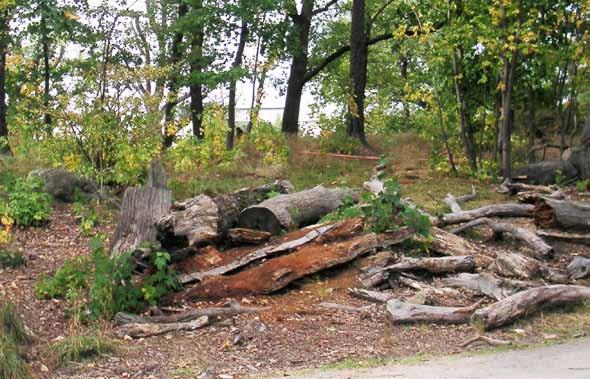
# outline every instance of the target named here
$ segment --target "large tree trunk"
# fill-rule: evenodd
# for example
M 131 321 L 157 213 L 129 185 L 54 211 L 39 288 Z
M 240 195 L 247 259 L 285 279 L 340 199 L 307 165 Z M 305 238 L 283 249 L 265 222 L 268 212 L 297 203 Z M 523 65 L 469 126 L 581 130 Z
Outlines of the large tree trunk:
M 213 242 L 226 233 L 230 228 L 234 227 L 242 210 L 266 199 L 271 192 L 276 192 L 285 194 L 291 192 L 293 187 L 289 181 L 278 181 L 274 183 L 252 188 L 245 188 L 232 193 L 226 194 L 213 198 L 206 195 L 201 195 L 175 204 L 172 212 L 159 220 L 157 220 L 158 238 L 162 243 L 163 247 L 170 249 L 180 249 L 188 247 L 195 247 L 207 243 Z
M 567 285 L 552 285 L 541 287 L 533 288 L 516 294 L 504 299 L 484 308 L 478 310 L 473 314 L 472 321 L 476 323 L 481 323 L 486 330 L 493 329 L 510 323 L 521 317 L 526 316 L 548 307 L 578 302 L 586 300 L 590 300 L 590 287 Z
M 348 117 L 347 134 L 351 137 L 359 139 L 362 143 L 366 143 L 364 123 L 364 109 L 365 91 L 367 76 L 367 57 L 368 53 L 367 40 L 367 35 L 365 19 L 365 0 L 353 0 L 352 5 L 350 44 L 351 49 L 350 60 L 350 81 L 352 85 L 352 92 L 348 110 Z
M 473 313 L 479 305 L 479 303 L 466 307 L 447 307 L 420 305 L 406 302 L 396 299 L 388 301 L 386 307 L 386 315 L 389 321 L 394 324 L 408 324 L 421 322 L 428 323 L 461 324 L 468 323 Z
M 565 228 L 569 230 L 573 229 L 586 230 L 590 229 L 590 204 L 586 203 L 563 200 L 556 200 L 543 197 L 536 204 L 534 211 L 535 224 L 542 228 Z
M 8 43 L 9 43 L 8 27 L 9 8 L 7 7 L 2 11 L 0 13 L 0 139 L 4 138 L 8 138 L 7 110 L 6 97 L 6 60 Z M 8 145 L 4 145 L 0 143 L 0 153 L 9 152 L 10 150 Z
M 306 244 L 293 253 L 268 260 L 260 265 L 233 275 L 217 277 L 189 289 L 180 295 L 186 300 L 211 299 L 272 293 L 285 287 L 294 281 L 300 278 L 353 260 L 376 249 L 385 247 L 400 243 L 411 238 L 413 231 L 407 227 L 394 232 L 380 235 L 372 233 L 359 235 L 342 242 L 326 244 L 321 241 L 317 243 Z
M 236 113 L 236 85 L 237 79 L 233 78 L 230 81 L 228 107 L 228 130 L 226 144 L 227 149 L 229 150 L 233 149 L 236 126 L 235 111 Z M 248 25 L 246 19 L 244 18 L 241 23 L 238 46 L 232 67 L 235 71 L 240 68 L 242 64 L 242 60 L 248 34 Z
M 238 226 L 250 229 L 255 229 L 267 231 L 273 234 L 279 234 L 282 229 L 290 229 L 301 226 L 311 224 L 318 221 L 323 216 L 337 209 L 347 197 L 353 198 L 355 195 L 353 191 L 349 189 L 338 188 L 330 189 L 322 186 L 318 186 L 311 189 L 295 193 L 277 196 L 245 209 L 239 216 Z
M 202 128 L 202 120 L 204 108 L 203 101 L 203 85 L 200 79 L 191 78 L 190 90 L 190 106 L 193 135 L 199 139 L 204 138 L 204 132 Z M 197 29 L 193 33 L 191 44 L 190 61 L 190 71 L 192 76 L 198 76 L 204 68 L 204 57 L 203 53 L 204 43 L 204 26 L 200 20 Z M 202 12 L 203 6 L 202 0 L 192 0 L 192 10 L 196 17 Z

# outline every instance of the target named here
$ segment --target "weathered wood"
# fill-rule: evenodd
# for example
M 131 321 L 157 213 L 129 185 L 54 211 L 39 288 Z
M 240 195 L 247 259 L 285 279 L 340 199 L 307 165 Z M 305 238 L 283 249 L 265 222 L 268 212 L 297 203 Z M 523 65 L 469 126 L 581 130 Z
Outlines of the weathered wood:
M 504 204 L 495 204 L 486 206 L 472 210 L 446 214 L 440 217 L 440 222 L 443 224 L 449 225 L 472 221 L 472 220 L 484 217 L 532 217 L 534 206 L 528 204 L 506 203 Z
M 578 244 L 590 245 L 590 234 L 586 233 L 574 233 L 566 232 L 551 230 L 537 230 L 536 233 L 539 236 L 543 238 L 550 239 Z
M 544 194 L 551 194 L 560 189 L 554 185 L 538 185 L 516 182 L 511 182 L 509 181 L 502 184 L 502 186 L 506 188 L 507 192 L 511 195 L 515 195 L 521 192 L 532 192 Z
M 391 251 L 382 251 L 367 258 L 372 261 L 369 266 L 362 268 L 358 278 L 362 285 L 366 288 L 374 287 L 382 283 L 386 282 L 390 275 L 390 272 L 380 271 L 383 268 L 399 260 L 399 256 Z
M 429 323 L 458 324 L 468 323 L 473 313 L 480 306 L 481 301 L 466 307 L 449 307 L 433 306 L 414 304 L 402 301 L 397 299 L 388 300 L 386 307 L 386 314 L 389 321 L 394 324 L 406 324 L 422 322 Z
M 571 279 L 581 279 L 590 276 L 590 258 L 579 256 L 575 256 L 567 267 L 567 271 Z
M 409 228 L 403 228 L 394 232 L 383 234 L 376 234 L 372 233 L 359 235 L 344 241 L 329 244 L 315 243 L 303 245 L 296 251 L 290 254 L 271 259 L 255 267 L 231 275 L 215 277 L 191 288 L 178 295 L 183 298 L 189 300 L 218 298 L 272 293 L 285 287 L 297 279 L 353 260 L 376 249 L 385 247 L 400 243 L 412 237 L 413 230 Z
M 132 251 L 143 243 L 153 243 L 157 242 L 157 230 L 155 225 L 158 220 L 169 212 L 171 204 L 171 192 L 165 188 L 145 187 L 141 188 L 135 187 L 130 187 L 125 192 L 122 205 L 120 219 L 111 244 L 111 254 L 118 254 Z
M 579 176 L 583 179 L 590 179 L 590 145 L 586 145 L 566 150 L 563 158 L 573 165 L 577 169 Z M 584 130 L 590 130 L 589 128 Z
M 148 172 L 148 178 L 147 185 L 148 187 L 161 188 L 168 189 L 167 179 L 168 179 L 161 161 L 157 159 L 153 159 L 150 164 L 150 168 Z
M 536 283 L 513 280 L 505 278 L 500 278 L 487 273 L 476 274 L 462 273 L 452 277 L 442 279 L 442 284 L 452 287 L 459 288 L 463 288 L 479 292 L 495 299 L 500 300 L 512 295 L 525 289 L 527 289 L 535 285 Z
M 535 278 L 542 278 L 550 282 L 563 284 L 569 282 L 569 277 L 566 273 L 559 269 L 556 269 L 546 265 L 535 259 L 516 253 L 504 253 L 498 255 L 492 266 L 492 269 L 501 276 L 514 277 L 521 279 L 528 280 Z
M 430 238 L 427 246 L 430 251 L 447 256 L 459 256 L 472 255 L 474 256 L 477 267 L 487 267 L 492 263 L 493 259 L 488 255 L 492 254 L 487 252 L 485 254 L 482 248 L 470 241 L 464 238 L 437 227 L 432 227 L 430 230 Z
M 520 181 L 532 184 L 537 184 L 544 185 L 556 183 L 557 172 L 559 172 L 563 180 L 570 180 L 575 179 L 578 174 L 578 171 L 571 162 L 560 160 L 554 160 L 552 161 L 543 161 L 527 165 L 514 170 L 513 178 Z
M 358 288 L 349 288 L 348 293 L 352 296 L 360 299 L 365 300 L 376 303 L 385 303 L 389 300 L 395 298 L 395 295 L 379 291 L 374 291 Z
M 206 195 L 199 195 L 181 202 L 175 203 L 172 212 L 159 220 L 157 224 L 158 238 L 164 247 L 170 249 L 181 249 L 187 247 L 195 247 L 213 242 L 225 234 L 230 228 L 234 227 L 242 210 L 267 198 L 271 192 L 288 193 L 294 188 L 289 181 L 276 181 L 276 182 L 258 187 L 244 188 L 234 192 L 213 198 Z
M 460 205 L 462 203 L 473 199 L 477 197 L 476 189 L 474 185 L 472 185 L 472 193 L 456 197 L 449 192 L 443 200 L 444 204 L 447 204 L 453 213 L 461 212 L 463 211 Z
M 311 224 L 318 221 L 323 216 L 337 209 L 346 198 L 356 198 L 355 194 L 352 190 L 343 188 L 326 188 L 322 186 L 318 186 L 311 189 L 299 192 L 289 194 L 279 195 L 264 201 L 259 204 L 251 206 L 243 210 L 239 216 L 238 223 L 238 227 L 268 231 L 275 235 L 279 234 L 283 228 L 289 230 L 305 225 Z
M 228 230 L 227 235 L 228 240 L 234 245 L 255 244 L 261 244 L 268 241 L 272 235 L 268 232 L 257 230 L 242 228 L 233 228 Z
M 528 229 L 519 227 L 513 224 L 501 222 L 497 222 L 485 217 L 468 222 L 452 230 L 452 233 L 457 233 L 476 226 L 485 225 L 492 229 L 495 235 L 499 235 L 506 233 L 517 239 L 522 241 L 531 248 L 534 255 L 539 258 L 551 258 L 554 252 L 553 247 L 549 245 L 540 237 Z
M 132 338 L 145 338 L 164 334 L 176 331 L 191 331 L 199 329 L 205 326 L 209 325 L 209 317 L 203 316 L 195 320 L 186 322 L 172 323 L 131 323 L 121 326 L 117 331 L 118 336 L 122 338 L 128 336 Z
M 234 301 L 235 302 L 229 302 L 227 306 L 221 307 L 214 307 L 198 309 L 192 309 L 174 314 L 162 316 L 142 316 L 123 312 L 119 312 L 114 316 L 114 324 L 120 326 L 128 324 L 155 324 L 178 323 L 184 323 L 192 321 L 205 316 L 210 318 L 221 317 L 230 317 L 238 314 L 249 313 L 258 313 L 270 308 L 265 308 L 245 307 Z
M 586 230 L 590 230 L 590 204 L 586 203 L 563 200 L 557 200 L 544 197 L 538 201 L 534 209 L 534 216 L 535 224 L 542 228 L 561 228 Z
M 319 307 L 349 312 L 353 312 L 368 313 L 371 309 L 372 307 L 370 305 L 366 306 L 359 307 L 342 304 L 335 303 L 329 302 L 323 302 L 319 304 Z
M 530 315 L 544 308 L 587 300 L 590 300 L 590 287 L 571 285 L 551 285 L 549 286 L 538 287 L 523 291 L 478 310 L 473 314 L 472 321 L 482 325 L 487 330 L 493 329 L 511 323 L 519 318 Z
M 551 193 L 542 193 L 531 191 L 526 191 L 517 193 L 517 200 L 519 203 L 532 204 L 536 204 L 540 199 L 544 197 L 552 199 L 562 200 L 565 199 L 565 194 L 560 191 L 555 191 Z
M 339 233 L 346 238 L 362 230 L 363 223 L 361 219 L 352 219 L 333 224 L 321 225 L 313 229 L 303 236 L 299 238 L 269 245 L 253 251 L 242 257 L 225 265 L 221 266 L 205 271 L 182 275 L 178 278 L 181 284 L 186 284 L 197 281 L 201 281 L 206 277 L 222 275 L 240 268 L 260 259 L 267 258 L 282 252 L 293 250 L 314 240 L 322 236 L 331 231 L 340 229 Z
M 469 339 L 458 345 L 460 347 L 467 347 L 475 343 L 482 342 L 487 344 L 491 346 L 502 346 L 511 345 L 513 341 L 508 341 L 495 339 L 487 336 L 479 335 Z

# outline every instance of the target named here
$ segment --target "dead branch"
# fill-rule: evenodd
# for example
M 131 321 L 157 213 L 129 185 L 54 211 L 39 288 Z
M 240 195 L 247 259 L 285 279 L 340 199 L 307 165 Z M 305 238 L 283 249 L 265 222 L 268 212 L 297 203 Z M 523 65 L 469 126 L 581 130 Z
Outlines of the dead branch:
M 465 341 L 458 345 L 460 347 L 467 347 L 477 342 L 483 342 L 491 346 L 502 346 L 511 345 L 513 341 L 510 341 L 500 340 L 485 336 L 481 335 L 479 335 Z
M 357 288 L 349 288 L 348 293 L 352 296 L 360 299 L 365 300 L 376 303 L 385 303 L 389 300 L 393 299 L 394 295 L 388 293 Z
M 497 300 L 500 300 L 512 295 L 525 289 L 535 286 L 535 283 L 500 278 L 487 273 L 478 274 L 462 273 L 453 277 L 441 279 L 443 284 L 451 287 L 460 288 L 464 288 L 476 291 L 491 297 Z
M 450 307 L 432 306 L 413 304 L 396 299 L 388 301 L 386 306 L 387 316 L 390 322 L 394 324 L 404 324 L 422 322 L 430 323 L 461 324 L 468 323 L 472 315 L 482 302 L 481 300 L 471 306 L 463 307 Z
M 440 217 L 440 221 L 442 224 L 449 225 L 457 224 L 470 221 L 484 217 L 532 217 L 534 206 L 528 204 L 506 203 L 504 204 L 495 204 L 486 206 L 472 210 L 446 214 Z
M 127 336 L 134 338 L 145 338 L 159 335 L 175 331 L 191 331 L 199 329 L 209 324 L 209 317 L 203 316 L 195 320 L 187 322 L 171 323 L 159 324 L 161 323 L 134 323 L 126 324 L 120 327 L 117 332 L 117 333 L 120 338 Z

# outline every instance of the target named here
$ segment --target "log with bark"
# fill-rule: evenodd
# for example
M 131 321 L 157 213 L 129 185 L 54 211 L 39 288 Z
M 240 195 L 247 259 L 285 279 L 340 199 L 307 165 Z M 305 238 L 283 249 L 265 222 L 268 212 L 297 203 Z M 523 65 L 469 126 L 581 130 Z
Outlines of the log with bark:
M 570 162 L 562 160 L 554 160 L 552 161 L 544 161 L 535 163 L 515 169 L 513 175 L 513 180 L 533 184 L 546 185 L 556 183 L 556 179 L 559 172 L 563 180 L 568 181 L 574 180 L 579 174 L 575 166 Z
M 476 265 L 478 267 L 488 267 L 493 261 L 493 252 L 484 252 L 482 248 L 470 241 L 457 235 L 446 231 L 437 227 L 432 227 L 430 230 L 430 237 L 427 245 L 429 250 L 436 253 L 447 256 L 461 256 L 470 255 L 474 256 Z
M 564 193 L 560 191 L 555 191 L 551 193 L 542 193 L 531 191 L 526 191 L 517 193 L 517 201 L 520 203 L 531 204 L 535 204 L 544 197 L 552 199 L 560 200 L 564 200 L 566 197 Z
M 213 242 L 222 236 L 237 223 L 240 212 L 244 209 L 260 202 L 267 198 L 273 191 L 285 194 L 293 190 L 293 185 L 287 181 L 277 181 L 273 183 L 257 187 L 241 189 L 235 192 L 213 198 L 206 195 L 200 195 L 182 202 L 175 203 L 172 212 L 159 220 L 157 224 L 158 238 L 162 243 L 163 247 L 171 250 L 193 247 Z
M 590 276 L 590 258 L 579 256 L 575 256 L 572 260 L 567 267 L 567 271 L 571 279 L 581 279 Z
M 537 230 L 536 234 L 542 238 L 549 239 L 566 242 L 577 244 L 581 244 L 590 245 L 590 234 L 586 233 L 576 233 L 559 231 L 551 230 Z
M 510 223 L 498 222 L 492 220 L 484 217 L 469 222 L 464 224 L 459 227 L 452 230 L 451 233 L 458 233 L 470 228 L 482 225 L 488 226 L 494 233 L 496 237 L 500 236 L 504 233 L 508 233 L 513 237 L 524 242 L 525 244 L 529 246 L 534 256 L 538 258 L 552 258 L 554 251 L 553 247 L 549 245 L 540 237 L 528 229 L 520 227 Z
M 349 288 L 348 293 L 352 296 L 356 298 L 369 301 L 375 303 L 385 303 L 390 300 L 395 298 L 395 295 L 389 293 L 358 288 Z
M 501 253 L 503 254 L 498 254 L 491 268 L 494 271 L 501 276 L 508 277 L 513 277 L 525 280 L 531 280 L 537 278 L 541 278 L 554 283 L 569 283 L 569 276 L 564 272 L 546 265 L 535 259 L 516 253 Z
M 233 228 L 228 230 L 227 237 L 230 243 L 234 245 L 238 245 L 252 244 L 256 245 L 264 243 L 268 241 L 272 237 L 271 233 L 263 231 L 243 228 Z
M 456 197 L 449 192 L 443 200 L 444 204 L 447 204 L 453 213 L 461 212 L 463 211 L 460 205 L 462 203 L 473 199 L 477 197 L 475 186 L 472 185 L 472 193 Z
M 440 217 L 440 221 L 442 224 L 449 225 L 472 221 L 473 220 L 484 217 L 532 217 L 534 206 L 527 204 L 505 203 L 503 204 L 495 204 L 486 206 L 472 210 L 446 214 Z
M 324 244 L 320 242 L 303 245 L 295 252 L 272 259 L 252 268 L 230 275 L 212 278 L 178 295 L 187 300 L 207 299 L 272 293 L 285 287 L 294 281 L 305 276 L 348 262 L 377 249 L 384 248 L 410 239 L 413 233 L 412 228 L 403 228 L 394 232 L 382 234 L 369 233 L 356 236 L 344 241 L 328 244 Z
M 130 323 L 122 325 L 117 331 L 117 335 L 121 338 L 128 336 L 132 338 L 145 338 L 164 334 L 176 331 L 193 331 L 209 325 L 209 317 L 205 316 L 202 316 L 194 320 L 186 322 L 170 323 Z
M 507 180 L 502 185 L 500 192 L 504 192 L 510 195 L 515 195 L 522 192 L 532 192 L 542 194 L 550 194 L 555 192 L 559 190 L 558 186 L 552 185 L 538 185 L 516 182 L 514 182 Z
M 534 209 L 534 216 L 535 224 L 541 228 L 557 228 L 578 229 L 586 231 L 590 229 L 590 204 L 587 203 L 563 200 L 558 200 L 546 198 L 542 198 L 537 203 Z
M 433 306 L 414 304 L 402 301 L 397 299 L 388 300 L 386 307 L 386 314 L 389 321 L 394 324 L 405 324 L 422 322 L 429 323 L 458 324 L 464 324 L 469 322 L 473 313 L 481 305 L 481 301 L 466 307 L 451 307 Z
M 520 281 L 497 277 L 488 273 L 475 274 L 467 273 L 462 273 L 452 277 L 442 279 L 442 283 L 447 286 L 458 288 L 463 288 L 479 292 L 495 299 L 500 300 L 512 295 L 523 290 L 527 289 L 536 285 L 535 283 L 531 282 Z
M 476 311 L 473 315 L 472 322 L 483 325 L 486 330 L 497 328 L 513 322 L 519 318 L 529 315 L 548 307 L 590 300 L 590 287 L 571 285 L 552 285 L 546 286 L 538 287 L 523 291 Z
M 314 188 L 294 193 L 279 195 L 243 210 L 239 216 L 238 227 L 267 231 L 275 235 L 279 234 L 283 229 L 290 230 L 316 222 L 322 217 L 338 208 L 347 197 L 358 201 L 354 191 L 344 188 L 326 188 L 321 185 Z

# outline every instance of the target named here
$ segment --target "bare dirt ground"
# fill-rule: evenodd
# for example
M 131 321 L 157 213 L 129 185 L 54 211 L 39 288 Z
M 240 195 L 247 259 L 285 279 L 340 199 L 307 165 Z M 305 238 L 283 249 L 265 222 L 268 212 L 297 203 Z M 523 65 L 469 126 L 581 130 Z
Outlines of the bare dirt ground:
M 35 283 L 44 275 L 52 273 L 68 258 L 90 253 L 89 238 L 80 235 L 69 205 L 57 204 L 50 225 L 16 232 L 15 246 L 29 258 L 26 267 L 2 272 L 0 276 L 0 298 L 17 304 L 27 323 L 40 337 L 33 351 L 31 366 L 36 376 L 44 378 L 192 378 L 211 373 L 215 377 L 271 377 L 300 369 L 326 365 L 339 366 L 374 365 L 416 355 L 451 355 L 466 351 L 458 344 L 481 332 L 470 326 L 443 326 L 439 325 L 391 326 L 385 320 L 383 306 L 373 305 L 368 316 L 318 307 L 319 302 L 327 301 L 351 305 L 368 305 L 347 295 L 346 288 L 359 286 L 356 274 L 368 258 L 301 280 L 276 295 L 236 298 L 244 305 L 270 307 L 259 315 L 245 314 L 195 332 L 185 332 L 138 340 L 120 340 L 121 353 L 114 357 L 106 357 L 92 363 L 76 364 L 55 371 L 46 354 L 47 346 L 52 342 L 70 333 L 68 317 L 69 303 L 61 300 L 42 301 L 35 298 Z M 513 341 L 517 345 L 543 342 L 582 336 L 590 333 L 590 312 L 587 306 L 546 312 L 489 334 L 494 338 Z M 554 243 L 559 259 L 557 266 L 563 266 L 575 253 L 590 256 L 590 248 L 564 243 Z M 464 292 L 458 297 L 449 298 L 442 295 L 434 300 L 436 305 L 470 305 L 479 298 L 476 294 Z M 508 240 L 485 243 L 490 249 L 515 251 L 524 248 L 517 242 Z M 397 297 L 404 299 L 415 294 L 411 289 L 400 287 L 393 290 Z M 114 337 L 110 323 L 106 322 L 98 327 L 101 332 Z M 103 223 L 99 230 L 111 235 L 113 221 Z M 214 303 L 205 302 L 188 304 L 195 307 L 219 305 L 221 301 Z M 526 225 L 528 221 L 512 220 Z M 477 238 L 485 240 L 488 236 L 482 235 Z

